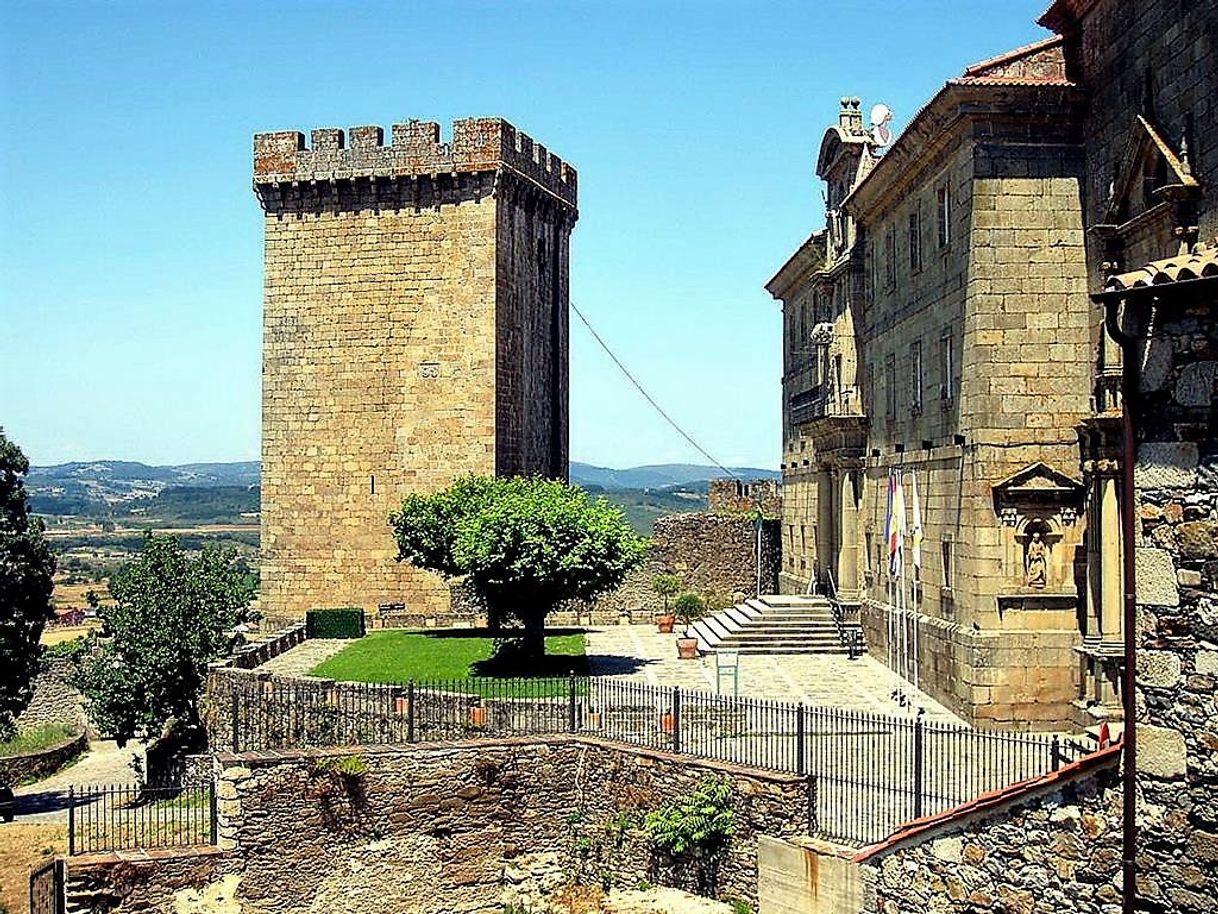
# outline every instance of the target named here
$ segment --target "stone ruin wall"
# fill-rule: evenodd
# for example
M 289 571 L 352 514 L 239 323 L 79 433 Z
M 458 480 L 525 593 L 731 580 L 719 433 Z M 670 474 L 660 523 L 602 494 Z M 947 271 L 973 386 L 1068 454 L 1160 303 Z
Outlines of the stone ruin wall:
M 96 911 L 212 911 L 292 914 L 316 911 L 501 914 L 505 903 L 534 905 L 544 892 L 580 873 L 597 883 L 607 870 L 620 885 L 690 883 L 692 868 L 657 865 L 638 827 L 613 828 L 623 812 L 632 818 L 690 790 L 708 775 L 724 776 L 733 784 L 736 830 L 715 876 L 717 896 L 756 902 L 758 835 L 795 838 L 806 831 L 811 791 L 809 780 L 615 746 L 583 737 L 546 740 L 499 740 L 360 752 L 369 772 L 346 783 L 324 771 L 322 762 L 351 753 L 351 749 L 219 756 L 220 849 L 103 855 L 69 860 L 69 904 Z
M 653 523 L 652 548 L 644 564 L 627 576 L 621 587 L 589 604 L 570 605 L 550 614 L 546 623 L 556 627 L 588 624 L 649 623 L 663 610 L 663 601 L 650 586 L 656 575 L 669 573 L 678 575 L 687 589 L 734 601 L 755 595 L 757 586 L 756 533 L 753 519 L 705 512 L 664 515 Z M 480 626 L 485 620 L 474 601 L 460 583 L 452 586 L 451 613 L 446 616 L 431 616 L 407 610 L 383 615 L 375 624 L 398 628 L 418 628 L 451 625 Z M 781 556 L 780 523 L 774 519 L 762 523 L 761 593 L 776 593 Z
M 708 507 L 712 513 L 751 514 L 759 509 L 765 518 L 777 519 L 783 517 L 782 482 L 775 479 L 760 479 L 742 480 L 721 478 L 710 480 L 708 490 Z

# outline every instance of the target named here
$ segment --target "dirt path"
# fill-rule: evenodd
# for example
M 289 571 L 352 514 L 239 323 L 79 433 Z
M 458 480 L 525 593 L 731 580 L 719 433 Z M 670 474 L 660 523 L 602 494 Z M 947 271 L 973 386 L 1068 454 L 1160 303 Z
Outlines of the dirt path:
M 17 822 L 66 822 L 70 788 L 82 788 L 103 785 L 117 785 L 134 784 L 137 780 L 129 762 L 135 756 L 142 756 L 143 748 L 134 742 L 120 749 L 114 741 L 94 741 L 88 750 L 76 763 L 41 781 L 15 790 Z

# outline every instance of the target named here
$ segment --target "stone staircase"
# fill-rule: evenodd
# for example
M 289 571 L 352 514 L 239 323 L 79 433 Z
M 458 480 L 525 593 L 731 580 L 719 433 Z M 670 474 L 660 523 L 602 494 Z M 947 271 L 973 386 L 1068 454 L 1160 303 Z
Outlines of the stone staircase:
M 847 647 L 842 643 L 828 599 L 820 596 L 785 596 L 764 595 L 749 600 L 694 622 L 686 631 L 687 636 L 697 638 L 701 652 L 734 651 L 744 654 L 848 654 Z M 847 630 L 858 631 L 858 623 L 850 622 Z

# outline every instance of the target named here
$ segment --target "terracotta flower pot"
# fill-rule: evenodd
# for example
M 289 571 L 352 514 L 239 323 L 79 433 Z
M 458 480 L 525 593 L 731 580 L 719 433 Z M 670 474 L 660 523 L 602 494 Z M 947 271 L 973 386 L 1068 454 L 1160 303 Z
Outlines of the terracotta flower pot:
M 668 734 L 672 734 L 675 729 L 675 717 L 671 711 L 666 711 L 661 714 L 660 724 L 662 732 Z
M 602 712 L 596 711 L 588 711 L 586 717 L 586 725 L 589 730 L 600 730 L 603 725 L 603 717 Z
M 675 622 L 675 616 L 671 615 L 661 615 L 657 617 L 657 625 L 660 633 L 673 633 Z
M 394 700 L 394 709 L 397 714 L 405 715 L 410 713 L 409 698 L 404 696 L 397 696 Z
M 689 638 L 684 637 L 676 639 L 679 659 L 697 659 L 699 655 L 698 646 L 698 642 L 696 638 Z
M 469 716 L 470 724 L 475 727 L 482 727 L 486 725 L 487 721 L 487 709 L 483 706 L 472 706 L 469 710 Z

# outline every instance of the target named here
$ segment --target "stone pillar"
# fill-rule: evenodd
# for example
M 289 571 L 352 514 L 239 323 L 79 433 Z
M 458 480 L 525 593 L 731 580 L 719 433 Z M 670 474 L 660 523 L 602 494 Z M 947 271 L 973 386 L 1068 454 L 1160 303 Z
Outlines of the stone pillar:
M 1101 599 L 1102 589 L 1101 554 L 1102 527 L 1101 516 L 1102 486 L 1101 477 L 1093 477 L 1087 513 L 1087 554 L 1086 565 L 1087 581 L 1086 612 L 1083 635 L 1085 644 L 1098 645 L 1101 639 Z
M 1122 621 L 1123 587 L 1121 530 L 1117 490 L 1118 482 L 1114 475 L 1106 474 L 1100 477 L 1100 514 L 1101 588 L 1100 629 L 1102 641 L 1109 644 L 1120 644 L 1122 640 Z
M 853 600 L 858 598 L 859 585 L 858 576 L 859 527 L 858 516 L 859 510 L 856 496 L 855 471 L 850 469 L 840 469 L 837 474 L 837 512 L 839 523 L 837 539 L 837 564 L 835 572 L 839 594 L 845 599 Z
M 815 548 L 816 552 L 816 566 L 812 573 L 820 585 L 824 583 L 827 571 L 832 570 L 836 577 L 834 562 L 835 551 L 833 543 L 836 525 L 834 505 L 835 501 L 833 471 L 823 465 L 817 471 L 817 523 Z

